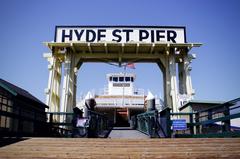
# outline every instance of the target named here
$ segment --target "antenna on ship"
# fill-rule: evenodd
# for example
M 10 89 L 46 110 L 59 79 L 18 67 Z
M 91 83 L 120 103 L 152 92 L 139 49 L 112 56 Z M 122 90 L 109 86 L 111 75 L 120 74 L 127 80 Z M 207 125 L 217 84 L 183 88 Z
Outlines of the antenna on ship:
M 125 82 L 126 71 L 126 67 L 127 68 L 135 69 L 135 67 L 134 63 L 125 63 L 127 64 L 123 65 L 124 71 L 124 76 L 123 77 Z M 124 96 L 125 92 L 125 86 L 123 82 L 122 87 L 123 87 L 122 91 L 123 89 L 122 102 L 122 106 L 125 106 L 125 100 Z
M 123 89 L 122 100 L 122 106 L 123 108 L 125 104 L 124 97 L 125 89 L 124 91 L 125 87 L 123 82 L 122 87 L 123 87 L 122 91 Z M 124 76 L 123 77 L 125 82 L 126 67 L 126 65 L 122 68 L 124 68 Z

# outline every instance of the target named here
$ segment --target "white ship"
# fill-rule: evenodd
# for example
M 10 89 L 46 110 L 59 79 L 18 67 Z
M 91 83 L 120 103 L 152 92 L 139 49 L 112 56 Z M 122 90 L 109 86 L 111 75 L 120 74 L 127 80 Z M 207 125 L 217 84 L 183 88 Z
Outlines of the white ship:
M 77 105 L 79 108 L 85 110 L 85 99 L 94 98 L 96 103 L 95 111 L 106 114 L 111 122 L 116 126 L 129 126 L 131 117 L 132 116 L 146 111 L 146 95 L 144 89 L 138 89 L 134 87 L 134 83 L 136 79 L 136 75 L 132 73 L 111 73 L 106 76 L 107 77 L 108 85 L 98 94 L 88 92 L 85 98 L 80 100 Z M 162 101 L 159 97 L 155 97 L 156 108 L 160 110 L 163 106 Z

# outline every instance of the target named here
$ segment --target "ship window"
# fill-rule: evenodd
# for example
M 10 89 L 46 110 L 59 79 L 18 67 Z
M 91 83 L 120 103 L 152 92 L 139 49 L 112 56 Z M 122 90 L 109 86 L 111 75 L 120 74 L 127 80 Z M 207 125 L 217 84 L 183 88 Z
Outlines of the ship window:
M 112 81 L 112 77 L 110 77 L 109 80 Z
M 128 82 L 130 81 L 130 77 L 125 77 L 125 81 Z
M 113 77 L 113 81 L 115 82 L 118 82 L 118 77 Z
M 134 81 L 132 76 L 131 78 L 131 82 L 133 82 Z
M 124 77 L 119 77 L 119 81 L 122 82 L 124 81 Z

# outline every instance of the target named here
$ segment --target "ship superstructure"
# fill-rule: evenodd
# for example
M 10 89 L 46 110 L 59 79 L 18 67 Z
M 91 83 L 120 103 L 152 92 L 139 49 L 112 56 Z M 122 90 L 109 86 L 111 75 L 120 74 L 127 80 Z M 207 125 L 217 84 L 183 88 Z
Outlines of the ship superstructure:
M 141 113 L 145 111 L 145 100 L 146 96 L 144 90 L 144 89 L 135 88 L 134 83 L 136 79 L 136 75 L 132 73 L 110 73 L 106 75 L 108 83 L 106 87 L 101 91 L 101 93 L 94 95 L 92 95 L 94 98 L 96 102 L 96 106 L 95 110 L 99 112 L 107 114 L 107 115 L 111 122 L 117 126 L 129 126 L 130 123 L 129 123 L 131 116 Z M 157 108 L 159 108 L 160 104 L 160 102 L 158 98 L 156 101 Z M 78 107 L 84 104 L 83 100 L 82 102 L 78 103 Z

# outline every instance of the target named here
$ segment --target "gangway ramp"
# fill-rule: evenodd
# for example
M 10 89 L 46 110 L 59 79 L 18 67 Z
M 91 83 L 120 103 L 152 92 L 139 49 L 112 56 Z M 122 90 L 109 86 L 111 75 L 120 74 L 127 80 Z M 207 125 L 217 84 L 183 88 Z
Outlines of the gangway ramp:
M 130 128 L 126 127 L 127 128 L 120 128 L 114 127 L 112 131 L 110 133 L 108 137 L 109 138 L 113 138 L 114 140 L 114 138 L 118 139 L 122 138 L 120 139 L 146 139 L 150 137 L 148 136 L 147 135 L 140 132 L 136 130 L 134 130 Z
M 81 138 L 31 138 L 26 140 L 22 141 L 6 146 L 0 148 L 0 158 L 3 159 L 7 158 L 10 159 L 30 159 L 34 158 L 49 159 L 55 158 L 60 159 L 67 159 L 72 158 L 76 159 L 81 158 L 128 158 L 160 158 L 175 159 L 198 158 L 229 158 L 233 159 L 240 158 L 240 138 L 189 138 L 167 139 L 113 139 Z

